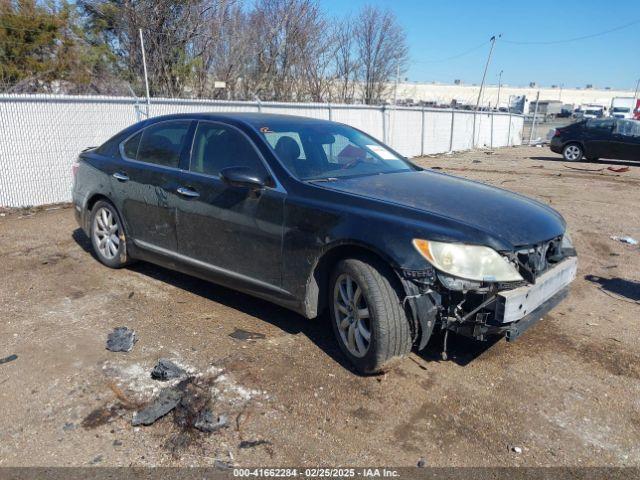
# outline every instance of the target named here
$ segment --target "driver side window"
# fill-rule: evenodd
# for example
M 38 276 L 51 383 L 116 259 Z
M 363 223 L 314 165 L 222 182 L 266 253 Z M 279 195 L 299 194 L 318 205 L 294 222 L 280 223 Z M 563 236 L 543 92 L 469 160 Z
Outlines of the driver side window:
M 239 131 L 232 127 L 216 123 L 200 122 L 197 127 L 194 137 L 190 167 L 190 171 L 214 176 L 218 176 L 221 170 L 230 167 L 249 167 L 259 172 L 266 174 L 266 170 L 254 147 L 246 137 Z

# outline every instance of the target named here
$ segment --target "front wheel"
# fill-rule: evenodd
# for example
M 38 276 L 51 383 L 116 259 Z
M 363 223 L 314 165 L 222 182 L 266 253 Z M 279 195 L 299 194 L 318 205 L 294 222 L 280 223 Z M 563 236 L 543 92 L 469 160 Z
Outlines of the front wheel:
M 565 146 L 563 150 L 563 156 L 565 160 L 570 161 L 580 161 L 584 154 L 582 147 L 578 144 L 573 143 Z
M 411 351 L 412 342 L 409 322 L 403 309 L 398 294 L 392 284 L 392 272 L 377 263 L 354 258 L 341 260 L 334 270 L 331 279 L 329 292 L 330 310 L 334 333 L 341 349 L 358 371 L 367 374 L 379 372 L 390 366 L 393 360 L 407 355 Z
M 126 251 L 126 239 L 123 224 L 115 208 L 111 203 L 104 201 L 98 201 L 93 207 L 91 211 L 90 230 L 91 240 L 94 251 L 99 260 L 105 265 L 112 268 L 121 268 L 130 262 Z

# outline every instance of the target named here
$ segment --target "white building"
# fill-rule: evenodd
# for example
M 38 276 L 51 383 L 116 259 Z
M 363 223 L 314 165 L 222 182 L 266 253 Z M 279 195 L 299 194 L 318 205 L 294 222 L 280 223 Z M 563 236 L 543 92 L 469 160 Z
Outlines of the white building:
M 565 104 L 570 104 L 577 107 L 583 104 L 597 104 L 609 108 L 613 97 L 633 97 L 634 92 L 626 90 L 615 90 L 588 88 L 578 88 L 524 87 L 516 87 L 503 84 L 500 90 L 500 107 L 508 107 L 509 97 L 525 95 L 528 101 L 534 101 L 539 90 L 541 100 L 557 100 Z M 415 103 L 422 101 L 445 105 L 450 105 L 454 99 L 458 104 L 476 105 L 480 85 L 452 85 L 432 83 L 401 83 L 398 87 L 398 100 L 410 99 Z M 498 101 L 498 85 L 485 85 L 482 96 L 481 105 L 486 106 L 490 104 L 493 108 Z M 393 86 L 390 87 L 389 101 L 393 100 Z

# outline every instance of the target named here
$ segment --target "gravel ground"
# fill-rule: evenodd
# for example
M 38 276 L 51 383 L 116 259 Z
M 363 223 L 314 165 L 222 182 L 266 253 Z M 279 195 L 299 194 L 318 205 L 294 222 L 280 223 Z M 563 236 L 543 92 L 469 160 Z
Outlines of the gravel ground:
M 139 465 L 220 465 L 263 466 L 374 465 L 413 466 L 423 457 L 430 466 L 554 466 L 640 466 L 640 249 L 611 239 L 611 235 L 629 235 L 640 240 L 640 163 L 627 162 L 631 171 L 619 174 L 605 169 L 625 162 L 575 163 L 571 167 L 602 171 L 573 170 L 547 149 L 522 147 L 421 158 L 417 163 L 533 196 L 559 210 L 567 220 L 580 256 L 579 273 L 569 298 L 516 342 L 475 343 L 455 336 L 450 342 L 453 361 L 439 362 L 440 338 L 425 352 L 415 353 L 386 375 L 365 377 L 353 373 L 336 347 L 326 319 L 310 321 L 266 302 L 142 262 L 123 270 L 108 270 L 91 257 L 88 240 L 76 226 L 71 209 L 6 212 L 0 219 L 0 359 L 16 353 L 17 359 L 0 364 L 0 466 Z M 213 413 L 229 417 L 228 427 L 209 434 L 183 427 L 172 413 L 150 426 L 131 427 L 131 416 L 159 391 L 180 381 L 158 382 L 148 375 L 159 358 L 169 358 L 191 373 L 203 396 L 213 393 Z M 108 333 L 120 325 L 136 330 L 138 341 L 129 353 L 115 353 L 104 349 Z

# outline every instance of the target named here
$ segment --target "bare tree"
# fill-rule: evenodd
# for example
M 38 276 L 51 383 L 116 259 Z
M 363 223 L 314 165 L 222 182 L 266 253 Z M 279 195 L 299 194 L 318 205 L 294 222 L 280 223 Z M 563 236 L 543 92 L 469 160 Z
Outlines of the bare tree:
M 336 46 L 334 58 L 334 81 L 335 101 L 342 103 L 352 103 L 354 100 L 358 69 L 358 64 L 354 50 L 355 44 L 351 17 L 336 23 L 333 36 Z
M 391 11 L 369 6 L 365 6 L 357 17 L 354 33 L 358 55 L 359 77 L 362 86 L 364 102 L 368 104 L 380 103 L 385 95 L 388 84 L 395 76 L 398 66 L 403 73 L 407 61 L 408 51 L 405 32 Z

